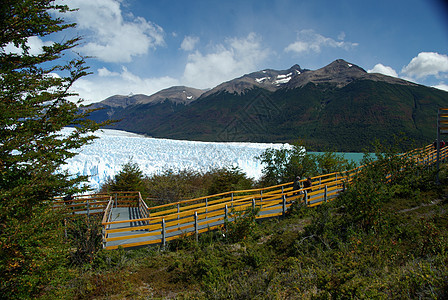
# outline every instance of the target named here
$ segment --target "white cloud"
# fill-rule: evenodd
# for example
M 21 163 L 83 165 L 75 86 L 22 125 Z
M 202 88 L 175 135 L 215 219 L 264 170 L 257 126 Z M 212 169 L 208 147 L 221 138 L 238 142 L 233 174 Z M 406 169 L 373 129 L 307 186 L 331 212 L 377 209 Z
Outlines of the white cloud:
M 105 68 L 97 69 L 98 76 L 92 75 L 80 79 L 75 82 L 72 89 L 78 93 L 79 97 L 73 100 L 80 98 L 85 100 L 84 104 L 101 101 L 112 95 L 117 95 L 140 94 L 151 95 L 163 89 L 180 84 L 178 80 L 171 77 L 149 78 L 143 78 L 136 75 L 123 66 L 120 72 L 113 72 Z
M 442 83 L 439 84 L 434 86 L 433 87 L 435 88 L 446 91 L 448 92 L 448 84 Z
M 182 42 L 181 45 L 181 49 L 185 51 L 190 51 L 194 50 L 195 47 L 198 42 L 199 42 L 199 38 L 198 37 L 190 36 L 186 36 Z
M 342 41 L 345 37 L 345 33 L 341 33 L 338 37 L 341 41 L 337 41 L 331 38 L 325 37 L 317 33 L 313 30 L 308 29 L 299 31 L 296 41 L 287 46 L 284 50 L 287 52 L 303 53 L 308 52 L 313 52 L 320 53 L 321 49 L 326 47 L 335 48 L 340 48 L 348 50 L 354 47 L 358 46 L 358 43 L 354 43 Z
M 184 71 L 183 80 L 184 84 L 198 88 L 211 88 L 225 81 L 241 76 L 246 73 L 254 71 L 260 62 L 264 60 L 269 55 L 269 50 L 262 48 L 261 40 L 255 33 L 251 33 L 245 38 L 233 38 L 227 39 L 225 44 L 217 45 L 212 53 L 204 54 L 198 51 L 190 54 Z
M 398 75 L 396 71 L 392 68 L 388 66 L 384 66 L 383 64 L 376 64 L 373 68 L 373 69 L 366 71 L 369 73 L 378 73 L 398 78 Z
M 109 77 L 118 76 L 121 74 L 117 72 L 112 72 L 107 69 L 108 68 L 102 67 L 104 68 L 101 68 L 97 70 L 98 74 L 98 76 L 103 77 Z
M 50 46 L 54 43 L 52 41 L 48 41 L 46 42 L 42 41 L 39 37 L 35 36 L 32 36 L 28 38 L 27 43 L 26 43 L 28 47 L 30 47 L 28 51 L 30 55 L 38 55 L 42 53 L 42 47 L 45 46 Z M 23 53 L 22 49 L 18 48 L 13 45 L 13 43 L 9 43 L 5 48 L 5 53 L 12 53 L 21 54 Z
M 403 68 L 401 72 L 410 77 L 418 78 L 422 78 L 433 75 L 434 76 L 440 76 L 441 73 L 448 72 L 448 56 L 441 54 L 433 52 L 422 52 L 418 54 L 418 56 L 413 58 L 409 64 Z
M 83 35 L 86 42 L 78 48 L 83 54 L 95 57 L 100 60 L 107 62 L 130 62 L 133 56 L 147 54 L 149 49 L 164 45 L 164 33 L 161 27 L 148 21 L 141 17 L 137 17 L 130 15 L 124 18 L 121 8 L 121 0 L 68 0 L 63 2 L 73 8 L 80 8 L 77 12 L 69 13 L 68 16 L 71 16 L 77 24 Z
M 340 40 L 344 40 L 346 35 L 345 32 L 341 32 L 338 36 L 339 41 Z

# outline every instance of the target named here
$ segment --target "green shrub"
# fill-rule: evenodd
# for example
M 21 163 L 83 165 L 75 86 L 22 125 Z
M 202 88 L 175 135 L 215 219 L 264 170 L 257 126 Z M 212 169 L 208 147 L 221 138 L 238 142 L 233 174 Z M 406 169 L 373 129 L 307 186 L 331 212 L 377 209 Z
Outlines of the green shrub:
M 202 196 L 206 194 L 208 182 L 210 181 L 208 177 L 196 171 L 184 170 L 176 172 L 172 170 L 167 170 L 160 174 L 156 174 L 151 176 L 146 179 L 147 185 L 147 192 L 150 198 L 154 198 L 154 205 L 166 203 L 175 202 L 182 200 L 194 198 Z
M 102 217 L 101 215 L 94 215 L 90 216 L 86 215 L 75 215 L 66 219 L 66 230 L 68 242 L 73 250 L 70 254 L 70 262 L 76 265 L 81 266 L 87 263 L 92 263 L 96 254 L 102 247 L 101 221 Z
M 253 188 L 254 184 L 253 180 L 249 179 L 240 169 L 236 167 L 226 168 L 214 170 L 206 174 L 211 177 L 210 184 L 208 187 L 207 192 L 208 195 L 218 194 L 220 193 L 232 191 L 249 189 Z
M 228 217 L 225 221 L 225 235 L 228 242 L 231 243 L 239 242 L 249 238 L 254 235 L 257 227 L 256 216 L 259 212 L 259 208 L 257 206 L 254 210 L 251 206 L 245 210 L 241 211 L 230 210 Z M 230 221 L 227 219 L 231 219 Z

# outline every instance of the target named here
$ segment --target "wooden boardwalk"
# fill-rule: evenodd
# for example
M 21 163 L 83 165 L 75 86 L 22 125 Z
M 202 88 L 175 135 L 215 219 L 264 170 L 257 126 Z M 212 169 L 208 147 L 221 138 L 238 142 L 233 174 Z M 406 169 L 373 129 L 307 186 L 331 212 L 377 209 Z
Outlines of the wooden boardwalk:
M 198 203 L 180 207 L 184 202 L 174 203 L 176 209 L 167 209 L 160 211 L 150 212 L 162 208 L 168 208 L 174 204 L 150 208 L 146 207 L 143 201 L 143 205 L 131 207 L 110 207 L 108 217 L 103 220 L 104 248 L 109 249 L 115 249 L 119 247 L 136 247 L 144 245 L 159 244 L 165 245 L 167 241 L 183 236 L 199 234 L 206 231 L 222 228 L 226 221 L 231 222 L 238 217 L 238 213 L 258 209 L 257 219 L 276 217 L 284 215 L 292 204 L 297 201 L 304 203 L 305 193 L 297 195 L 300 191 L 292 191 L 292 184 L 274 186 L 276 190 L 263 193 L 259 190 L 243 191 L 255 193 L 242 196 L 237 199 L 232 200 L 238 192 L 232 192 L 230 196 L 215 200 L 207 201 L 203 198 L 195 199 Z M 317 184 L 313 187 L 314 191 L 307 194 L 306 206 L 316 206 L 323 201 L 331 201 L 343 188 L 342 180 L 336 181 L 332 180 L 321 185 Z

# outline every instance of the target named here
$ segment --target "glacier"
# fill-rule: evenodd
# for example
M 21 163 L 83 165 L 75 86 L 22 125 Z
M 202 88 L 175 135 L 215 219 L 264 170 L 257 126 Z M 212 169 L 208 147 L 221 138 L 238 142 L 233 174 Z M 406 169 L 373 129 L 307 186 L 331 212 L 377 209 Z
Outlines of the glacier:
M 112 178 L 122 169 L 123 165 L 129 162 L 137 164 L 144 175 L 149 176 L 162 173 L 167 170 L 177 171 L 188 170 L 206 172 L 216 168 L 237 167 L 249 177 L 256 179 L 261 178 L 263 165 L 256 157 L 260 155 L 267 149 L 272 148 L 276 149 L 291 148 L 290 144 L 229 142 L 204 142 L 153 138 L 119 130 L 103 129 L 94 133 L 98 138 L 91 143 L 80 148 L 78 154 L 61 166 L 61 170 L 74 175 L 85 175 L 89 176 L 88 186 L 95 191 L 110 178 Z M 73 128 L 64 128 L 61 134 L 68 134 Z

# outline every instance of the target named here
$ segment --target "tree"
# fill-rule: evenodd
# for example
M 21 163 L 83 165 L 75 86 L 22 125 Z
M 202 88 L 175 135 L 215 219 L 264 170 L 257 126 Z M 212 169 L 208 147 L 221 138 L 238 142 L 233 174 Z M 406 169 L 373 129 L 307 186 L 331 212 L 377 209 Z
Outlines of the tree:
M 274 149 L 267 149 L 257 158 L 263 163 L 263 176 L 261 180 L 263 185 L 273 185 L 281 183 L 291 182 L 297 177 L 314 176 L 326 174 L 334 172 L 341 172 L 355 168 L 355 163 L 349 161 L 339 154 L 328 152 L 317 154 L 306 153 L 299 144 L 293 144 L 292 148 Z
M 58 216 L 50 208 L 50 200 L 53 196 L 80 191 L 79 183 L 86 179 L 62 172 L 58 169 L 67 159 L 76 155 L 76 150 L 93 139 L 89 133 L 97 129 L 99 125 L 85 118 L 90 111 L 81 109 L 81 101 L 74 103 L 68 100 L 68 96 L 77 96 L 68 91 L 77 79 L 88 74 L 84 58 L 80 57 L 72 58 L 66 56 L 81 40 L 77 37 L 45 46 L 38 53 L 28 45 L 29 38 L 41 38 L 75 26 L 75 24 L 66 24 L 63 19 L 54 16 L 69 11 L 68 6 L 55 4 L 49 0 L 3 0 L 0 9 L 0 275 L 0 294 L 7 298 L 27 298 L 38 292 L 44 283 L 51 279 L 49 275 L 63 254 L 57 251 L 63 247 L 55 234 L 59 223 Z M 60 135 L 60 130 L 67 126 L 76 126 L 69 135 Z M 13 52 L 7 50 L 12 44 L 18 50 Z
M 291 149 L 281 148 L 283 149 L 266 149 L 258 158 L 262 163 L 264 165 L 263 170 L 262 185 L 273 185 L 293 181 L 296 177 L 311 176 L 316 174 L 316 164 L 312 154 L 306 153 L 300 145 L 294 144 Z
M 144 181 L 145 177 L 142 172 L 140 168 L 136 163 L 129 162 L 124 164 L 121 171 L 110 180 L 106 184 L 102 186 L 101 190 L 107 192 L 132 191 L 140 191 L 142 194 L 146 194 Z

